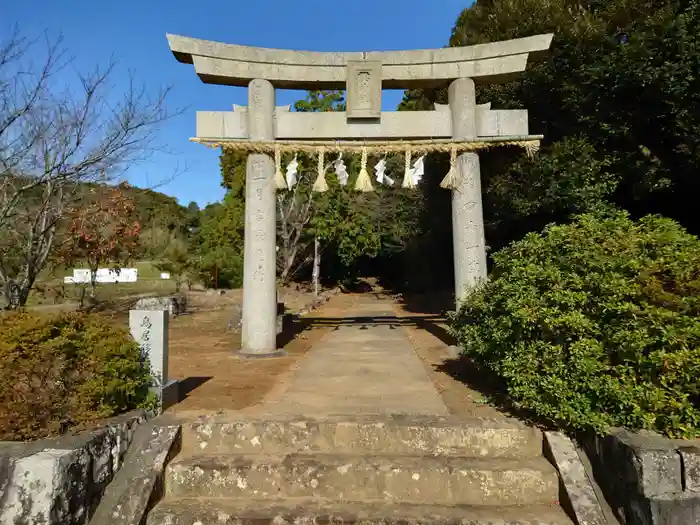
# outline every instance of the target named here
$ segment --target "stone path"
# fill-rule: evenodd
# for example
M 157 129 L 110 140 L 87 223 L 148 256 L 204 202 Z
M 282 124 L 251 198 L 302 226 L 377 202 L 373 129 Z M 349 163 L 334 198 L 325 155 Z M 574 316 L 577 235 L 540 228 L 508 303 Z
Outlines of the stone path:
M 262 414 L 312 415 L 317 416 L 336 414 L 385 414 L 447 415 L 448 411 L 406 335 L 403 327 L 384 324 L 373 324 L 369 318 L 395 316 L 391 302 L 374 299 L 370 296 L 357 304 L 353 311 L 356 318 L 368 318 L 367 325 L 358 320 L 349 325 L 338 326 L 317 343 L 297 367 L 284 390 L 275 394 L 261 409 Z

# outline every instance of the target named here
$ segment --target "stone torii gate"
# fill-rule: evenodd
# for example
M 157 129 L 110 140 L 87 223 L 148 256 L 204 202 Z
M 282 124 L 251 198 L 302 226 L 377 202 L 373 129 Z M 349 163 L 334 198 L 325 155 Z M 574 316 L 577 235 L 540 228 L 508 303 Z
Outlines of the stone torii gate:
M 281 50 L 227 44 L 168 34 L 170 50 L 178 61 L 192 65 L 204 83 L 248 87 L 248 108 L 235 106 L 233 112 L 197 112 L 197 141 L 219 145 L 229 141 L 247 140 L 252 142 L 346 140 L 354 141 L 416 139 L 492 142 L 537 141 L 541 136 L 528 135 L 528 110 L 491 110 L 490 104 L 476 105 L 475 84 L 504 83 L 526 69 L 529 56 L 536 56 L 548 51 L 553 35 L 548 34 L 466 47 L 427 50 L 337 53 Z M 249 154 L 246 171 L 242 354 L 253 356 L 278 355 L 276 344 L 276 233 L 275 164 L 269 153 Z M 457 182 L 452 195 L 452 213 L 456 298 L 458 303 L 473 286 L 486 279 L 486 262 L 479 159 L 477 152 L 460 153 L 456 160 Z M 291 112 L 289 107 L 276 107 L 275 88 L 307 90 L 347 89 L 347 112 L 307 113 Z M 382 89 L 408 89 L 438 87 L 449 85 L 448 106 L 436 105 L 435 111 L 381 112 Z

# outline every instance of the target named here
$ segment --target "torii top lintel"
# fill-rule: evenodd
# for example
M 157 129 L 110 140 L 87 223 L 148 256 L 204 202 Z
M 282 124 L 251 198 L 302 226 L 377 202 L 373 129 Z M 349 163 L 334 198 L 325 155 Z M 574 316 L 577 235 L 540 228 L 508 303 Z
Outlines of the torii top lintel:
M 529 56 L 536 57 L 549 49 L 554 34 L 544 34 L 523 38 L 464 47 L 423 50 L 366 52 L 316 52 L 274 49 L 227 44 L 168 34 L 169 47 L 178 61 L 193 64 L 198 75 L 204 83 L 238 86 L 246 86 L 254 79 L 267 79 L 277 88 L 309 90 L 320 89 L 346 89 L 349 66 L 363 62 L 381 68 L 381 87 L 391 89 L 409 89 L 425 87 L 439 87 L 457 78 L 468 77 L 480 84 L 499 83 L 511 80 L 513 76 L 525 70 Z

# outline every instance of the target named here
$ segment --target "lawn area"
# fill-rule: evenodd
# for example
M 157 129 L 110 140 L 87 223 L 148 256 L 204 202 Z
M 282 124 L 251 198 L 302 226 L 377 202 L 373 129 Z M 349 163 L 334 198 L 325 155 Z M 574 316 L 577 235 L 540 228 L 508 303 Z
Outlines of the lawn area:
M 126 297 L 144 294 L 167 294 L 175 292 L 175 282 L 172 280 L 160 279 L 160 272 L 151 261 L 138 261 L 129 266 L 138 269 L 138 281 L 133 283 L 99 283 L 96 290 L 97 298 L 100 302 L 118 300 Z M 27 306 L 37 306 L 54 305 L 79 302 L 82 284 L 64 284 L 64 277 L 73 275 L 73 268 L 59 266 L 41 276 L 30 295 Z

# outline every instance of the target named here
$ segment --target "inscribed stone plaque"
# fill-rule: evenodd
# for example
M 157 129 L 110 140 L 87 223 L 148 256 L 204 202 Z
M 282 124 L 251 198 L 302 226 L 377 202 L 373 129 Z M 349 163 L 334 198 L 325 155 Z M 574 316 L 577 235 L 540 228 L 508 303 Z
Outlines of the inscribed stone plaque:
M 158 401 L 158 412 L 161 412 L 179 401 L 179 381 L 168 379 L 168 338 L 169 312 L 165 310 L 130 310 L 129 315 L 130 334 L 139 345 L 144 356 L 148 357 L 151 367 L 151 372 L 153 379 L 152 391 L 156 394 Z
M 168 380 L 167 374 L 168 366 L 168 332 L 169 312 L 165 310 L 130 310 L 129 315 L 129 322 L 130 332 L 135 341 L 139 344 L 143 356 L 149 359 L 155 386 L 161 386 L 167 384 Z
M 382 67 L 379 61 L 349 61 L 347 67 L 347 114 L 348 118 L 376 119 L 381 117 L 382 77 Z

